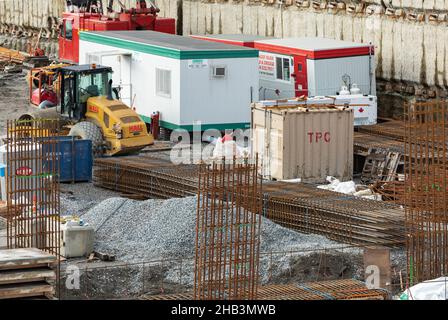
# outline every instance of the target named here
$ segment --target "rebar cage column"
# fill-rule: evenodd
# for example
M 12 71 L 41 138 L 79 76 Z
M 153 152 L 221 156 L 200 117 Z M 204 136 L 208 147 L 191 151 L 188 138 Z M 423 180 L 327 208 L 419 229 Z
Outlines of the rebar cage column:
M 434 100 L 426 102 L 414 102 L 406 106 L 405 141 L 406 152 L 409 156 L 405 162 L 405 202 L 407 239 L 406 243 L 407 247 L 408 271 L 411 284 L 446 275 L 448 271 L 448 227 L 447 198 L 447 159 L 446 155 L 447 149 L 446 140 L 447 118 L 447 101 Z
M 229 162 L 221 161 L 216 161 L 210 164 L 201 164 L 199 171 L 198 204 L 197 209 L 196 242 L 194 292 L 195 299 L 208 300 L 255 299 L 257 294 L 259 260 L 262 199 L 258 196 L 261 191 L 261 179 L 257 172 L 258 159 L 234 160 Z
M 37 248 L 59 257 L 60 249 L 60 191 L 59 180 L 60 154 L 58 141 L 54 136 L 59 130 L 59 120 L 27 119 L 29 120 L 7 120 L 6 156 L 7 172 L 6 178 L 7 204 L 7 248 Z

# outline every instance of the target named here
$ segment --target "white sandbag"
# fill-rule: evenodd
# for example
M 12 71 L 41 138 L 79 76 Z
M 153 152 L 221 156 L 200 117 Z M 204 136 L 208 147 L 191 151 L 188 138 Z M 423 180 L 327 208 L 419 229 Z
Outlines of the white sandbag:
M 354 194 L 356 191 L 356 186 L 354 182 L 352 181 L 341 182 L 337 179 L 333 177 L 329 176 L 325 179 L 331 183 L 327 185 L 319 185 L 317 188 L 348 194 Z
M 448 277 L 441 277 L 435 279 L 422 282 L 407 289 L 400 297 L 401 300 L 448 300 Z
M 344 182 L 340 182 L 335 188 L 334 191 L 337 192 L 338 192 L 351 195 L 355 193 L 356 191 L 356 186 L 354 182 L 352 181 L 348 181 Z

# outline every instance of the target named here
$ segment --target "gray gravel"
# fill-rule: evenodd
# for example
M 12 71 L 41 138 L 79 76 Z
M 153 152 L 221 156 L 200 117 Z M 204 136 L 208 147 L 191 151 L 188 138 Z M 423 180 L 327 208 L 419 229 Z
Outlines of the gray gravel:
M 194 258 L 196 213 L 197 197 L 163 200 L 154 200 L 138 201 L 117 197 L 105 200 L 91 209 L 82 216 L 84 220 L 95 228 L 95 250 L 116 255 L 118 260 L 129 262 L 137 262 L 164 259 L 189 259 Z M 261 242 L 261 252 L 303 250 L 340 247 L 340 244 L 318 235 L 305 235 L 283 227 L 274 223 L 262 217 Z M 290 255 L 275 256 L 275 272 L 282 273 L 289 267 Z M 184 283 L 193 283 L 193 265 L 192 261 L 185 261 L 183 268 L 182 276 Z M 269 272 L 267 260 L 269 256 L 262 255 L 260 272 L 262 280 L 266 280 Z M 167 278 L 176 281 L 179 277 L 179 271 L 177 267 L 168 271 Z M 356 249 L 352 249 L 353 253 L 359 253 Z
M 74 184 L 68 183 L 61 183 L 60 187 L 61 189 L 61 215 L 65 216 L 70 215 L 77 215 L 81 216 L 90 209 L 97 205 L 102 201 L 109 198 L 119 196 L 118 193 L 108 190 L 96 187 L 91 183 L 78 183 Z

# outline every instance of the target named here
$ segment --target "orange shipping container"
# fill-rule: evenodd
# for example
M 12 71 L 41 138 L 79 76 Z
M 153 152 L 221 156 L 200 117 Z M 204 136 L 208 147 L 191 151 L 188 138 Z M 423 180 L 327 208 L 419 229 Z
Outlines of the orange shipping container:
M 262 173 L 264 178 L 278 180 L 301 178 L 303 182 L 319 183 L 324 182 L 327 176 L 333 176 L 343 181 L 352 179 L 353 165 L 353 110 L 349 108 L 339 107 L 328 105 L 318 105 L 310 106 L 303 102 L 290 100 L 288 101 L 263 101 L 252 104 L 252 150 L 253 154 L 257 153 L 261 157 L 263 166 Z

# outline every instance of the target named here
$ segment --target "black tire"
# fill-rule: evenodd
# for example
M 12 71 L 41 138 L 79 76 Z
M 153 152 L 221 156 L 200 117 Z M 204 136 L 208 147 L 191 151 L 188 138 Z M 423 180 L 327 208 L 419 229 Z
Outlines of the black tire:
M 100 157 L 103 152 L 103 138 L 101 130 L 98 126 L 91 122 L 80 122 L 74 125 L 71 129 L 68 135 L 71 136 L 80 137 L 81 139 L 90 140 L 92 141 L 92 147 L 93 153 L 95 157 Z

